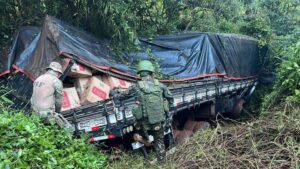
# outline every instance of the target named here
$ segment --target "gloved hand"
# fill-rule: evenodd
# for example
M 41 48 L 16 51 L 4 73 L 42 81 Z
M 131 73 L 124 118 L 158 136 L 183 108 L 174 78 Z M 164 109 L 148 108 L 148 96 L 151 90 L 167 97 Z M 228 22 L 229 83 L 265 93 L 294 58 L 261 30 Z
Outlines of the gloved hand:
M 118 96 L 120 93 L 118 90 L 114 89 L 113 89 L 111 90 L 110 91 L 109 96 L 110 98 L 114 98 Z
M 170 101 L 169 102 L 169 108 L 172 109 L 176 106 L 174 106 L 174 101 L 172 100 Z

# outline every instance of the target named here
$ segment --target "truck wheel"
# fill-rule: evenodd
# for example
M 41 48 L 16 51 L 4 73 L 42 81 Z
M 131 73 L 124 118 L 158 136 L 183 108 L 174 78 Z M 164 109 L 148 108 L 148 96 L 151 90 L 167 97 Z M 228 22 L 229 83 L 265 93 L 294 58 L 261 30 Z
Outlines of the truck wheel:
M 245 102 L 245 100 L 243 99 L 238 99 L 234 106 L 231 114 L 231 118 L 236 119 L 240 118 L 242 109 L 243 109 L 243 105 Z

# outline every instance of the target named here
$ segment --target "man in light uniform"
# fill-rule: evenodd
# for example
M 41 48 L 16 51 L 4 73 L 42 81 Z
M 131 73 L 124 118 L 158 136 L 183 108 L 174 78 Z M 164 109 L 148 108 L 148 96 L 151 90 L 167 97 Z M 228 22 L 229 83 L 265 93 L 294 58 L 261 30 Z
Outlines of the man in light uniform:
M 63 85 L 59 78 L 62 74 L 62 66 L 57 62 L 51 62 L 49 66 L 47 68 L 47 72 L 36 79 L 33 84 L 33 93 L 31 99 L 31 104 L 32 108 L 37 115 L 43 119 L 45 123 L 49 123 L 51 121 L 56 121 L 57 124 L 61 127 L 67 127 L 67 128 L 71 126 L 60 114 L 57 113 L 61 111 L 63 92 Z

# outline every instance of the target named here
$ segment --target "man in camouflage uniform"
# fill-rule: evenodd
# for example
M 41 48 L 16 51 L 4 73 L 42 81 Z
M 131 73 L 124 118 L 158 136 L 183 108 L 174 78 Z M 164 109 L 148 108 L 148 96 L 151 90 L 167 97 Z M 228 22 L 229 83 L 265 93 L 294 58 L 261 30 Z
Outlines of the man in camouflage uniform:
M 148 140 L 150 133 L 154 138 L 154 146 L 157 156 L 158 163 L 164 162 L 166 153 L 163 139 L 164 137 L 164 130 L 163 126 L 169 116 L 168 103 L 173 104 L 173 97 L 168 88 L 157 80 L 153 78 L 154 68 L 151 62 L 147 60 L 142 60 L 144 61 L 140 61 L 137 67 L 137 73 L 142 79 L 135 84 L 137 85 L 133 85 L 128 89 L 120 94 L 113 96 L 119 98 L 124 98 L 133 96 L 137 96 L 138 101 L 138 105 L 133 108 L 133 113 L 137 121 L 136 129 L 140 129 L 140 133 L 142 137 Z
M 63 85 L 59 78 L 61 76 L 62 72 L 62 66 L 57 62 L 51 62 L 49 66 L 46 73 L 40 76 L 34 81 L 33 86 L 33 93 L 31 99 L 31 105 L 34 112 L 36 114 L 43 119 L 45 123 L 49 123 L 51 121 L 56 121 L 60 127 L 69 127 L 71 126 L 60 114 L 56 113 L 61 111 L 63 91 Z

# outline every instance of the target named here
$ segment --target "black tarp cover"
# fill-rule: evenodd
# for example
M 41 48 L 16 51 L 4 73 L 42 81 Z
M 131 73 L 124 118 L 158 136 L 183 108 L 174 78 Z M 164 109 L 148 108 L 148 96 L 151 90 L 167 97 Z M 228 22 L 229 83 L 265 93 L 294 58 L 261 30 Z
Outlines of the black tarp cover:
M 173 79 L 181 80 L 194 79 L 199 77 L 220 75 L 233 78 L 246 78 L 256 76 L 260 67 L 259 64 L 259 50 L 257 40 L 246 36 L 230 34 L 204 33 L 185 33 L 160 36 L 151 40 L 144 39 L 140 39 L 140 44 L 143 50 L 140 52 L 128 53 L 123 55 L 123 60 L 116 56 L 113 51 L 109 48 L 109 41 L 104 39 L 98 39 L 89 34 L 84 31 L 52 17 L 47 16 L 42 28 L 34 27 L 22 27 L 18 32 L 15 37 L 8 56 L 2 56 L 2 62 L 0 70 L 0 76 L 8 72 L 13 68 L 24 73 L 32 79 L 34 79 L 44 72 L 49 63 L 54 60 L 61 61 L 60 56 L 67 54 L 74 57 L 75 60 L 83 62 L 92 67 L 121 74 L 121 75 L 135 77 L 135 65 L 141 59 L 153 59 L 158 60 L 162 74 Z

